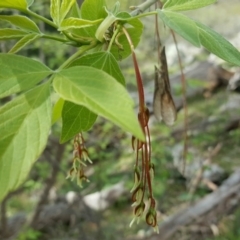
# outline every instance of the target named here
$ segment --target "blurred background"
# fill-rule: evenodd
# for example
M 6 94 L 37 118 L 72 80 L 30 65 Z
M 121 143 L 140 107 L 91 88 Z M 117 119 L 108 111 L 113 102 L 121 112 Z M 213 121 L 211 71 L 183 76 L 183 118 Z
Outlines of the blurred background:
M 71 166 L 73 149 L 72 142 L 60 145 L 59 141 L 61 122 L 53 125 L 46 149 L 34 165 L 26 181 L 15 191 L 9 194 L 1 203 L 0 222 L 0 239 L 7 240 L 13 239 L 22 240 L 133 240 L 142 239 L 153 240 L 157 239 L 184 240 L 240 240 L 240 80 L 240 69 L 226 63 L 202 49 L 193 47 L 180 37 L 177 38 L 187 83 L 188 127 L 187 132 L 184 123 L 183 94 L 176 48 L 170 35 L 166 42 L 166 52 L 168 61 L 172 92 L 178 112 L 178 120 L 172 128 L 156 121 L 153 114 L 150 119 L 152 142 L 152 160 L 155 165 L 154 194 L 158 202 L 158 217 L 160 234 L 158 235 L 143 221 L 128 228 L 133 217 L 130 190 L 133 185 L 134 154 L 131 147 L 131 136 L 109 122 L 99 117 L 93 128 L 88 132 L 83 134 L 93 165 L 88 165 L 86 173 L 90 180 L 81 190 L 76 183 L 66 179 L 67 173 Z M 200 21 L 221 34 L 240 50 L 240 0 L 222 0 L 208 7 L 185 14 Z M 136 52 L 144 83 L 147 103 L 151 112 L 154 87 L 154 66 L 157 62 L 157 53 L 155 31 L 152 17 L 147 17 L 143 19 L 144 33 Z M 75 52 L 75 48 L 42 38 L 23 50 L 19 54 L 38 59 L 54 70 L 68 57 Z M 130 94 L 135 100 L 137 95 L 133 65 L 130 58 L 120 62 Z M 49 18 L 49 0 L 38 0 L 31 6 L 32 10 Z M 121 9 L 128 11 L 129 7 L 138 5 L 144 1 L 137 0 L 133 1 L 121 0 Z M 0 52 L 7 52 L 15 41 L 0 41 Z M 52 32 L 52 28 L 36 20 L 42 31 Z M 187 146 L 185 171 L 182 172 L 184 146 Z M 4 14 L 17 14 L 17 11 L 4 10 Z M 110 6 L 115 2 L 108 0 Z M 0 22 L 2 28 L 6 23 Z

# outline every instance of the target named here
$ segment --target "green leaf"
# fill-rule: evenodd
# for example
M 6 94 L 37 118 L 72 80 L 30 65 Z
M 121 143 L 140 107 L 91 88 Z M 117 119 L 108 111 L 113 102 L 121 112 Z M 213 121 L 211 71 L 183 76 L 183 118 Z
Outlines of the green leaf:
M 27 2 L 28 7 L 29 7 L 33 4 L 34 0 L 26 0 Z
M 72 7 L 73 5 L 76 1 L 77 0 L 62 0 L 60 11 L 60 24 L 62 21 L 66 16 Z
M 60 23 L 60 0 L 51 0 L 50 3 L 50 15 L 53 20 L 54 24 L 55 23 L 58 27 Z
M 0 202 L 7 194 L 7 193 L 17 188 L 26 178 L 34 162 L 39 156 L 43 150 L 46 144 L 51 124 L 51 110 L 50 87 L 50 83 L 41 85 L 9 102 L 0 108 L 0 183 Z
M 81 18 L 79 17 L 81 17 L 79 5 L 78 4 L 76 0 L 74 4 L 75 5 L 73 5 L 69 14 L 68 13 L 69 17 Z
M 53 108 L 52 115 L 52 125 L 58 121 L 60 119 L 62 115 L 62 111 L 63 107 L 65 101 L 61 98 L 59 98 L 57 102 L 55 104 Z
M 81 16 L 83 19 L 92 20 L 104 19 L 107 15 L 106 11 L 104 10 L 104 6 L 106 6 L 105 0 L 97 0 L 99 1 L 93 0 L 85 0 L 82 5 L 81 8 Z M 84 29 L 84 31 L 82 31 L 83 36 L 94 37 L 95 39 L 95 33 L 98 27 L 99 26 L 93 26 L 86 29 Z M 84 34 L 85 31 L 85 35 Z
M 0 15 L 0 20 L 8 21 L 9 22 L 15 26 L 16 26 L 24 30 L 31 32 L 40 33 L 40 31 L 38 27 L 32 20 L 27 17 L 18 15 Z
M 62 31 L 67 30 L 71 28 L 83 28 L 92 26 L 97 24 L 101 22 L 103 20 L 101 19 L 95 20 L 93 21 L 84 19 L 69 17 L 71 18 L 68 18 L 62 21 L 61 25 L 59 29 L 60 30 Z
M 194 45 L 198 47 L 202 45 L 209 51 L 217 56 L 230 63 L 240 66 L 240 52 L 230 43 L 219 34 L 214 31 L 208 27 L 183 15 L 179 13 L 174 12 L 157 10 L 159 15 L 159 16 L 168 27 L 175 31 L 184 38 Z
M 0 8 L 11 8 L 21 10 L 26 10 L 28 6 L 27 7 L 27 3 L 26 0 L 1 0 L 0 3 Z
M 240 52 L 229 42 L 225 39 L 219 34 L 208 27 L 198 22 L 196 22 L 197 27 L 198 25 L 200 39 L 202 46 L 204 46 L 207 50 L 226 61 L 235 65 L 236 65 L 240 66 Z
M 82 19 L 87 20 L 93 21 L 105 18 L 107 14 L 104 10 L 105 2 L 105 0 L 101 0 L 97 1 L 93 0 L 85 0 L 82 5 L 81 7 L 81 11 L 79 14 L 78 7 L 74 6 L 72 10 L 73 10 L 71 17 L 77 17 L 81 16 Z M 71 33 L 75 35 L 77 37 L 82 37 L 95 39 L 95 33 L 100 23 L 97 23 L 93 25 L 86 28 L 73 28 L 71 29 Z
M 21 30 L 15 29 L 10 29 L 6 28 L 4 29 L 0 29 L 0 40 L 11 39 L 16 39 L 24 37 L 26 34 L 27 36 L 27 32 Z
M 50 14 L 52 18 L 54 23 L 58 26 L 60 26 L 62 22 L 69 12 L 70 10 L 76 2 L 76 0 L 51 0 L 50 9 Z
M 104 9 L 104 6 L 106 6 L 105 0 L 97 0 L 99 1 L 93 0 L 85 0 L 82 5 L 81 8 L 81 14 L 82 18 L 90 20 L 96 20 L 101 18 L 105 18 L 107 15 L 107 14 Z
M 116 16 L 117 19 L 124 21 L 130 20 L 132 17 L 128 12 L 119 12 Z
M 165 11 L 165 9 L 173 11 L 182 11 L 191 10 L 204 7 L 212 4 L 216 2 L 218 0 L 169 0 L 164 4 L 163 8 Z
M 159 16 L 165 24 L 167 26 L 173 30 L 188 41 L 194 45 L 194 46 L 199 47 L 201 46 L 199 36 L 198 28 L 195 22 L 186 16 L 182 14 L 174 12 L 157 10 Z
M 16 53 L 26 46 L 27 45 L 31 43 L 35 40 L 41 37 L 39 36 L 41 35 L 35 34 L 28 34 L 30 35 L 26 35 L 15 44 L 9 52 L 10 53 Z
M 98 52 L 90 54 L 88 54 L 72 62 L 70 66 L 81 66 L 79 65 L 86 66 L 91 66 L 102 70 L 107 73 L 113 77 L 120 83 L 123 85 L 125 85 L 125 80 L 120 68 L 116 60 L 113 55 L 109 52 L 105 51 L 107 52 Z
M 136 29 L 139 29 L 140 31 L 139 36 L 140 34 L 139 38 L 139 40 L 143 30 L 143 25 L 141 21 L 138 19 L 131 19 L 131 18 L 127 20 L 128 25 L 129 24 Z
M 47 76 L 53 72 L 50 69 L 41 63 L 35 60 L 25 57 L 12 54 L 6 54 L 2 53 L 0 56 L 0 98 L 5 97 L 17 92 L 28 89 L 32 87 L 38 83 Z
M 61 138 L 61 143 L 63 143 L 69 140 L 75 136 L 78 133 L 82 131 L 88 131 L 92 126 L 96 120 L 97 119 L 97 115 L 89 110 L 85 107 L 71 102 L 65 101 L 64 104 L 62 112 L 62 118 L 63 124 Z
M 113 77 L 104 72 L 92 67 L 81 66 L 77 66 L 63 70 L 55 75 L 53 86 L 56 92 L 64 99 L 85 107 L 96 114 L 104 117 L 108 119 L 125 130 L 130 132 L 138 138 L 144 140 L 144 137 L 140 126 L 133 110 L 133 102 L 129 95 L 123 86 L 116 81 Z
M 138 19 L 136 22 L 136 18 L 134 18 L 127 12 L 121 11 L 123 12 L 118 12 L 116 15 L 116 19 L 122 21 L 122 22 L 126 22 L 132 25 L 133 26 L 138 27 L 136 26 L 140 27 L 138 26 L 143 27 L 141 26 L 143 25 L 138 23 L 142 21 L 138 21 Z
M 131 54 L 131 49 L 128 41 L 125 35 L 124 34 L 120 34 L 118 38 L 117 36 L 117 40 L 122 46 L 123 50 L 120 49 L 118 45 L 114 44 L 111 49 L 111 52 L 116 59 L 119 60 L 123 59 L 127 57 Z M 134 47 L 136 47 L 140 41 L 143 29 L 143 26 L 140 20 L 136 19 L 133 19 L 127 22 L 132 26 L 126 27 L 126 29 L 130 36 L 133 43 Z

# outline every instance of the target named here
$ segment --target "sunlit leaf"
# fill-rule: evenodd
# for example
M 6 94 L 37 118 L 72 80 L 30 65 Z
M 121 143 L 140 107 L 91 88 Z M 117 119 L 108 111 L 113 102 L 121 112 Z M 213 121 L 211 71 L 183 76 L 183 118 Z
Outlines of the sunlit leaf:
M 62 21 L 66 16 L 75 2 L 77 1 L 75 0 L 62 0 L 60 11 L 60 24 Z
M 33 4 L 34 0 L 26 0 L 27 2 L 28 7 L 29 7 Z
M 52 124 L 56 123 L 61 117 L 62 116 L 62 112 L 63 106 L 65 101 L 61 98 L 59 98 L 57 102 L 55 104 L 53 108 L 52 115 Z
M 97 24 L 102 21 L 102 19 L 94 20 L 94 21 L 83 19 L 75 18 L 71 17 L 63 20 L 59 29 L 60 30 L 62 31 L 67 30 L 71 28 L 83 28 L 92 26 Z
M 191 43 L 196 46 L 204 46 L 207 50 L 226 61 L 233 64 L 240 66 L 240 52 L 229 42 L 220 35 L 208 27 L 181 14 L 176 12 L 158 10 L 159 16 L 164 22 L 167 26 L 176 32 Z
M 12 54 L 0 54 L 0 97 L 5 97 L 17 92 L 31 88 L 42 80 L 49 75 L 52 71 L 47 67 L 41 63 L 35 60 L 25 57 Z
M 63 70 L 55 75 L 53 83 L 54 88 L 59 95 L 64 99 L 85 107 L 96 114 L 104 117 L 110 120 L 124 130 L 128 131 L 140 139 L 144 140 L 143 134 L 133 110 L 133 102 L 124 87 L 120 84 L 111 76 L 104 72 L 92 67 L 81 66 L 77 66 Z
M 71 10 L 68 15 L 70 17 L 80 18 L 81 16 L 80 12 L 80 8 L 76 0 L 71 9 Z
M 91 66 L 100 69 L 104 71 L 113 77 L 120 83 L 124 85 L 125 85 L 125 80 L 120 68 L 116 60 L 113 55 L 109 52 L 105 51 L 106 52 L 98 52 L 90 54 L 88 54 L 78 59 L 77 59 L 73 62 L 72 62 L 70 66 L 81 66 L 79 65 L 86 66 Z
M 217 56 L 230 63 L 240 66 L 240 52 L 229 42 L 219 34 L 208 27 L 198 22 L 196 22 L 197 27 L 198 25 L 200 39 L 202 46 L 204 46 L 207 50 L 211 52 Z
M 11 39 L 16 39 L 21 38 L 28 34 L 27 32 L 21 30 L 15 29 L 10 29 L 6 28 L 4 29 L 0 29 L 0 40 Z
M 0 3 L 0 8 L 11 8 L 21 10 L 26 10 L 28 6 L 27 3 L 27 1 L 25 0 L 1 0 Z
M 169 0 L 164 4 L 163 9 L 165 9 L 173 11 L 183 11 L 196 9 L 204 7 L 212 4 L 216 2 L 218 0 Z
M 82 131 L 88 131 L 92 126 L 96 120 L 97 119 L 97 115 L 89 110 L 85 107 L 71 102 L 65 101 L 64 104 L 62 112 L 62 120 L 63 124 L 61 138 L 61 143 L 63 143 L 69 140 L 75 136 L 78 133 Z
M 27 17 L 18 15 L 0 15 L 0 20 L 4 20 L 9 22 L 14 25 L 24 30 L 31 32 L 40 33 L 40 31 L 38 27 L 32 20 Z
M 37 34 L 28 34 L 30 35 L 26 35 L 21 39 L 13 46 L 9 52 L 10 53 L 16 53 L 26 46 L 27 45 L 31 43 L 35 40 L 39 38 L 41 36 Z
M 59 26 L 60 22 L 60 5 L 61 1 L 59 0 L 51 0 L 50 3 L 50 12 L 51 18 L 52 18 L 54 23 L 58 26 Z
M 182 14 L 174 12 L 168 11 L 164 11 L 158 10 L 158 14 L 159 16 L 165 24 L 166 25 L 177 33 L 195 46 L 198 47 L 200 47 L 201 46 L 199 37 L 199 33 L 198 28 L 195 22 L 193 21 L 188 17 Z
M 107 15 L 107 14 L 104 9 L 104 6 L 106 6 L 105 0 L 97 0 L 99 1 L 93 0 L 85 0 L 82 5 L 81 8 L 81 14 L 82 18 L 90 20 L 96 20 L 101 18 L 105 18 Z
M 104 9 L 104 6 L 106 6 L 105 0 L 97 0 L 99 1 L 93 0 L 85 0 L 82 5 L 81 8 L 81 16 L 83 19 L 92 20 L 104 19 L 107 15 L 107 14 Z M 93 26 L 88 28 L 81 32 L 85 32 L 86 36 L 91 37 L 95 37 L 95 33 L 98 27 L 99 26 Z
M 0 108 L 0 183 L 0 202 L 7 193 L 17 188 L 25 179 L 29 173 L 33 163 L 35 162 L 43 150 L 46 144 L 51 124 L 51 109 L 50 88 L 50 84 L 48 83 L 39 86 L 28 92 L 21 95 Z

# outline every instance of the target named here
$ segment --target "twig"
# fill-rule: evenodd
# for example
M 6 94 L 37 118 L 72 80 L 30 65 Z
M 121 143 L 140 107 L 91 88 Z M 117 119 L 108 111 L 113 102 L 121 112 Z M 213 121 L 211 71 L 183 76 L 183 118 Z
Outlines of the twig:
M 184 117 L 184 143 L 183 160 L 183 164 L 182 173 L 184 176 L 186 162 L 188 143 L 188 132 L 187 134 L 188 128 L 188 116 L 187 99 L 186 91 L 187 89 L 185 76 L 183 72 L 183 67 L 180 55 L 176 38 L 174 33 L 171 29 L 171 32 L 173 37 L 177 52 L 178 60 L 180 68 L 181 74 L 181 79 L 183 95 L 183 99 Z
M 131 16 L 135 16 L 145 11 L 151 6 L 160 0 L 148 0 L 143 3 L 135 7 L 137 8 L 129 14 L 131 14 Z

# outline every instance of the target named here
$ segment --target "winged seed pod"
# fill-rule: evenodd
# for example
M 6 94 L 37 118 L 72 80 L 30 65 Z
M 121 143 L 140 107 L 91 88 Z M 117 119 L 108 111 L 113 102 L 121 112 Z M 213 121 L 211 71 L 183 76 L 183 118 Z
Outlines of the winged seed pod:
M 177 116 L 176 109 L 171 93 L 170 83 L 169 81 L 168 70 L 165 52 L 165 48 L 163 47 L 161 51 L 160 62 L 161 60 L 161 67 L 160 71 L 155 65 L 155 86 L 154 95 L 153 106 L 154 114 L 159 121 L 163 120 L 165 124 L 170 126 L 173 125 L 176 120 Z

